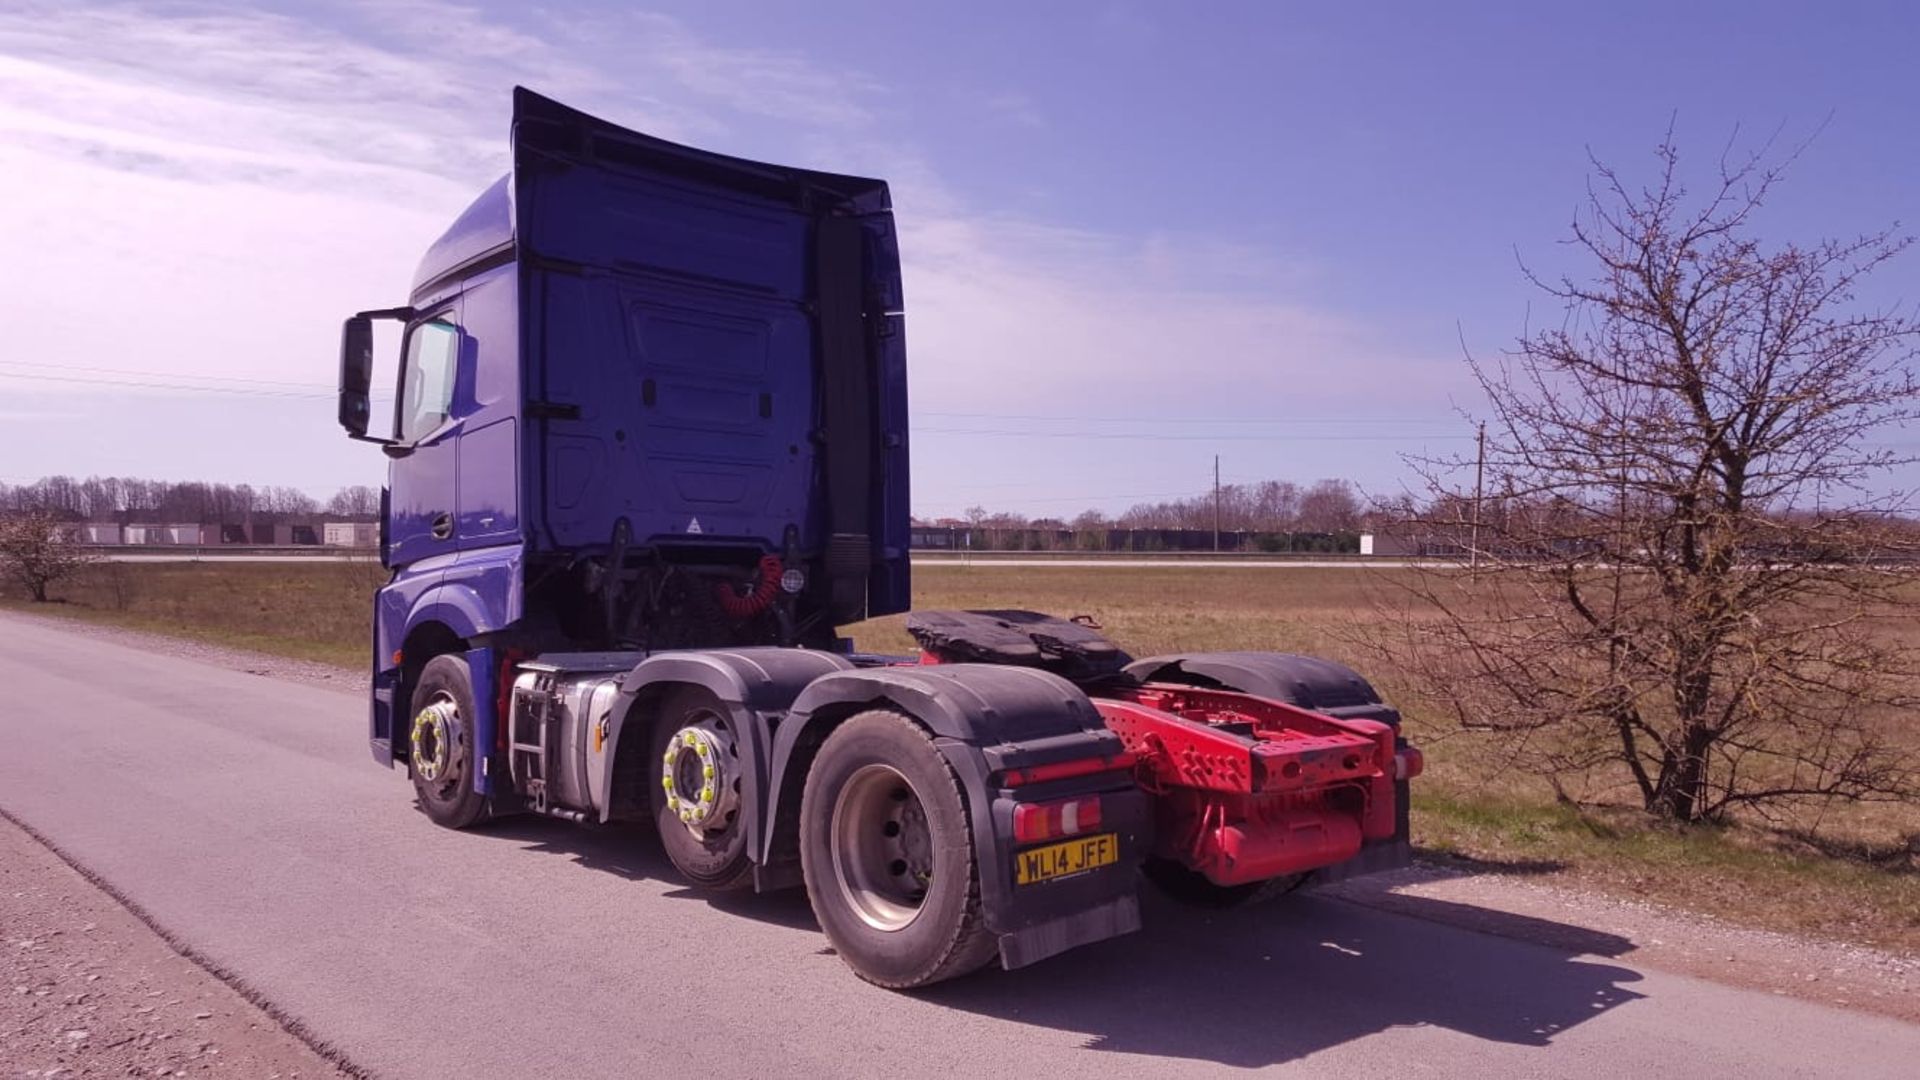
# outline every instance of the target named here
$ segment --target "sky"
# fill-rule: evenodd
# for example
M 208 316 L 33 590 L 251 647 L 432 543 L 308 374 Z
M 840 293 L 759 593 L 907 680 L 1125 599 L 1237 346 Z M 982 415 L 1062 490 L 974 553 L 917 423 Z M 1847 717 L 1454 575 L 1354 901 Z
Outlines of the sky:
M 1564 242 L 1596 158 L 1643 178 L 1669 124 L 1688 162 L 1709 169 L 1724 148 L 1813 140 L 1758 223 L 1766 239 L 1803 241 L 1920 221 L 1919 8 L 1909 4 L 966 3 L 466 3 L 408 0 L 332 4 L 0 2 L 0 483 L 64 472 L 301 486 L 322 497 L 343 484 L 379 484 L 387 459 L 339 432 L 332 402 L 340 319 L 357 310 L 403 303 L 419 254 L 505 166 L 510 87 L 521 84 L 626 126 L 728 154 L 889 179 L 904 253 L 916 513 L 954 516 L 975 505 L 1045 517 L 1194 495 L 1210 485 L 1216 454 L 1226 483 L 1343 477 L 1382 497 L 1410 482 L 1405 457 L 1465 452 L 1479 401 L 1463 357 L 1493 355 L 1549 313 L 1520 270 L 1568 266 Z M 1870 303 L 1920 301 L 1919 256 L 1883 272 Z

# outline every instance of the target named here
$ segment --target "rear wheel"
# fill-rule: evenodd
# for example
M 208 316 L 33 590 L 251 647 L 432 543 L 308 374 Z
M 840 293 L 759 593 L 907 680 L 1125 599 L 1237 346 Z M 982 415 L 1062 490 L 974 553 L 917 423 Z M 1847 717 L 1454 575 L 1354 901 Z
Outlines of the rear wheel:
M 984 925 L 973 838 L 959 781 L 925 731 L 907 717 L 889 710 L 874 710 L 851 717 L 827 738 L 808 773 L 801 808 L 801 857 L 811 906 L 833 946 L 861 978 L 890 989 L 919 987 L 974 971 L 992 960 L 997 944 Z
M 649 770 L 652 812 L 665 853 L 676 868 L 692 885 L 719 890 L 740 888 L 750 882 L 752 867 L 747 851 L 742 794 L 742 770 L 735 733 L 726 708 L 713 693 L 697 687 L 683 687 L 667 696 L 655 721 Z
M 479 751 L 472 736 L 473 698 L 466 661 L 458 655 L 441 655 L 430 660 L 423 669 L 412 695 L 412 720 L 409 731 L 409 765 L 419 804 L 430 819 L 441 825 L 460 830 L 486 821 L 489 813 L 486 797 L 475 790 L 473 781 L 478 772 Z

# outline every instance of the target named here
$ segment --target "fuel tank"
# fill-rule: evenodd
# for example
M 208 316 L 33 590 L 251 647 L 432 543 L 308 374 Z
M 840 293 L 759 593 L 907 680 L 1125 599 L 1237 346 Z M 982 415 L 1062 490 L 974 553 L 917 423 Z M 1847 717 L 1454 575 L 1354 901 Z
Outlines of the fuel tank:
M 611 710 L 631 660 L 612 661 L 604 670 L 580 670 L 578 663 L 566 663 L 557 657 L 524 662 L 513 682 L 508 723 L 508 760 L 514 788 L 539 810 L 550 807 L 583 812 L 597 812 L 606 801 L 604 758 L 610 749 L 607 738 Z

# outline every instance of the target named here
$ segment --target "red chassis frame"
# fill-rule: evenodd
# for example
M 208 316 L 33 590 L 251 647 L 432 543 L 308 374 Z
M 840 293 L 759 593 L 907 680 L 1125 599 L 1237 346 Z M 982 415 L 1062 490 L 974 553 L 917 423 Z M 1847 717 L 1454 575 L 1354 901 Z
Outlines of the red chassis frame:
M 1396 782 L 1420 775 L 1424 758 L 1416 748 L 1399 747 L 1395 729 L 1380 721 L 1332 716 L 1253 694 L 1167 683 L 1134 686 L 1095 685 L 1088 698 L 1125 746 L 1124 758 L 1021 769 L 1017 782 L 1024 783 L 1132 766 L 1136 782 L 1155 797 L 1155 856 L 1183 864 L 1219 886 L 1246 885 L 1323 868 L 1356 857 L 1365 842 L 1393 839 L 1398 827 Z M 944 664 L 939 654 L 923 649 L 918 664 Z
M 1317 869 L 1355 857 L 1365 841 L 1392 839 L 1397 819 L 1395 781 L 1416 775 L 1422 764 L 1417 750 L 1397 750 L 1394 729 L 1381 721 L 1337 718 L 1255 695 L 1174 684 L 1148 684 L 1129 688 L 1101 688 L 1091 701 L 1136 760 L 1136 780 L 1156 797 L 1156 855 L 1189 866 L 1219 886 L 1242 885 Z

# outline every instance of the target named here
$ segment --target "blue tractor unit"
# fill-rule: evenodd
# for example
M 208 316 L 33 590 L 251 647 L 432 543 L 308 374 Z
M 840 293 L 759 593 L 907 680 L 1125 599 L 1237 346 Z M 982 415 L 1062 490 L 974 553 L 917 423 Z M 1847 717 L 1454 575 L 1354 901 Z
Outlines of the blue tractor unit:
M 520 812 L 586 822 L 650 821 L 677 872 L 705 889 L 805 887 L 825 934 L 858 975 L 889 988 L 922 986 L 999 961 L 1010 968 L 1138 928 L 1140 872 L 1182 894 L 1220 903 L 1273 894 L 1306 882 L 1406 863 L 1406 791 L 1421 758 L 1397 736 L 1399 719 L 1354 672 L 1321 660 L 1257 652 L 1130 658 L 1086 624 L 1022 611 L 916 613 L 907 624 L 923 648 L 915 658 L 854 655 L 838 627 L 910 607 L 908 433 L 902 283 L 889 192 L 881 181 L 760 164 L 676 145 L 614 126 L 522 89 L 514 91 L 511 172 L 480 195 L 423 257 L 407 305 L 354 314 L 343 329 L 338 418 L 352 437 L 379 444 L 391 460 L 380 547 L 391 577 L 375 598 L 371 744 L 377 761 L 406 768 L 425 816 L 453 829 Z M 369 402 L 377 319 L 401 325 L 397 413 L 375 432 Z

